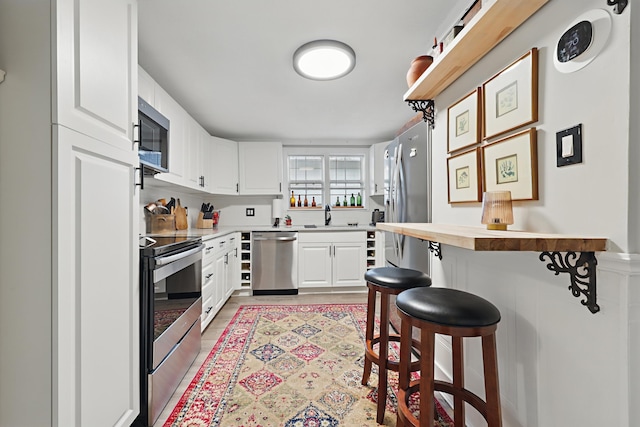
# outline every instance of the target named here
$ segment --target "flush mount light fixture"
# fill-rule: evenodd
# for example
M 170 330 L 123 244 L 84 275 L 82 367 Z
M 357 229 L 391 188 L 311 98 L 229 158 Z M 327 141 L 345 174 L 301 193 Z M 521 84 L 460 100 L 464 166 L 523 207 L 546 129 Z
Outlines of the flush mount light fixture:
M 305 44 L 298 48 L 294 54 L 293 59 L 293 66 L 297 73 L 306 78 L 314 80 L 330 80 L 339 78 L 344 76 L 351 72 L 355 66 L 355 53 L 352 48 L 341 42 L 333 40 L 317 40 Z

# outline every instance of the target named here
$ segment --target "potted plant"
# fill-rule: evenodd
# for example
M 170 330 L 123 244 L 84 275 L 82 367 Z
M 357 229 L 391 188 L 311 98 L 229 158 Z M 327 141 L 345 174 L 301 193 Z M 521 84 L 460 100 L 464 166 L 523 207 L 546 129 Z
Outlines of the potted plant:
M 288 215 L 286 215 L 285 218 L 285 225 L 289 227 L 292 226 L 292 220 L 290 216 Z

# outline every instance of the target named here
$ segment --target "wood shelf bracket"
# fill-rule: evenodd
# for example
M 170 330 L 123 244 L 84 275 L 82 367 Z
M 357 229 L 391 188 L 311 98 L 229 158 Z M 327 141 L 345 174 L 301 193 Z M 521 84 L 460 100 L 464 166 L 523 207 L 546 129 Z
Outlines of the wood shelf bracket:
M 600 307 L 597 303 L 596 286 L 596 269 L 597 261 L 594 252 L 567 252 L 563 254 L 560 252 L 542 252 L 539 257 L 540 261 L 547 262 L 544 257 L 548 257 L 548 261 L 547 268 L 552 271 L 557 275 L 561 273 L 569 273 L 571 282 L 568 288 L 572 293 L 574 297 L 584 297 L 580 302 L 584 305 L 594 314 L 600 311 Z
M 427 100 L 405 100 L 408 104 L 413 110 L 415 112 L 422 112 L 423 116 L 423 120 L 433 129 L 435 124 L 434 115 L 435 117 L 435 109 L 434 102 L 431 98 Z

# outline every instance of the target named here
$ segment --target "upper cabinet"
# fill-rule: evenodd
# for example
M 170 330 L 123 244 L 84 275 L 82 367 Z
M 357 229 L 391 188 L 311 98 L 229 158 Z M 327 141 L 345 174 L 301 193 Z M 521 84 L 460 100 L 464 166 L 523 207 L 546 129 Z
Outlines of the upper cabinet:
M 188 153 L 187 145 L 189 140 L 188 115 L 184 109 L 163 89 L 154 82 L 143 70 L 144 75 L 139 75 L 139 96 L 156 108 L 159 112 L 170 120 L 169 137 L 169 148 L 168 167 L 170 174 L 177 178 L 185 177 L 186 164 Z M 143 93 L 143 86 L 147 86 L 148 79 L 150 79 L 151 87 L 144 90 L 148 93 Z M 153 104 L 144 96 L 152 96 L 154 100 Z
M 138 96 L 145 100 L 148 104 L 157 109 L 155 97 L 156 84 L 154 80 L 143 68 L 138 66 Z
M 279 142 L 238 142 L 240 194 L 245 195 L 277 195 L 282 194 L 282 144 Z
M 392 142 L 391 141 L 383 142 L 374 144 L 370 147 L 369 158 L 370 168 L 369 172 L 370 182 L 370 187 L 369 191 L 371 196 L 384 195 L 384 168 L 386 147 Z
M 477 13 L 432 64 L 404 95 L 404 100 L 424 100 L 433 99 L 484 56 L 515 29 L 523 23 L 549 0 L 531 0 L 523 1 L 501 0 L 483 1 L 482 9 Z
M 132 150 L 133 125 L 137 120 L 137 28 L 131 28 L 137 21 L 136 1 L 132 0 L 109 1 L 103 5 L 95 2 L 66 0 L 55 2 L 57 57 L 53 64 L 56 68 L 56 105 L 53 122 L 95 137 L 100 140 L 123 150 Z
M 212 156 L 210 160 L 212 167 L 212 178 L 211 187 L 209 191 L 214 194 L 219 194 L 238 195 L 238 143 L 234 141 L 213 136 L 212 139 Z

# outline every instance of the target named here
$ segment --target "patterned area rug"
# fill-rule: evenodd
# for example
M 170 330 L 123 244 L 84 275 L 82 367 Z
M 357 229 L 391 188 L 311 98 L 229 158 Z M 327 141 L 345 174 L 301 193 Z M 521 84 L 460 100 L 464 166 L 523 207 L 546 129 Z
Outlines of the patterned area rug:
M 167 420 L 164 426 L 199 427 L 209 426 L 258 427 L 342 427 L 375 426 L 377 371 L 375 365 L 367 387 L 360 384 L 364 363 L 364 333 L 366 322 L 366 304 L 331 304 L 327 305 L 253 305 L 240 307 Z M 396 426 L 395 406 L 397 373 L 389 373 L 389 396 L 384 426 Z M 451 427 L 453 423 L 439 403 L 435 400 L 437 419 L 433 424 L 438 427 Z

